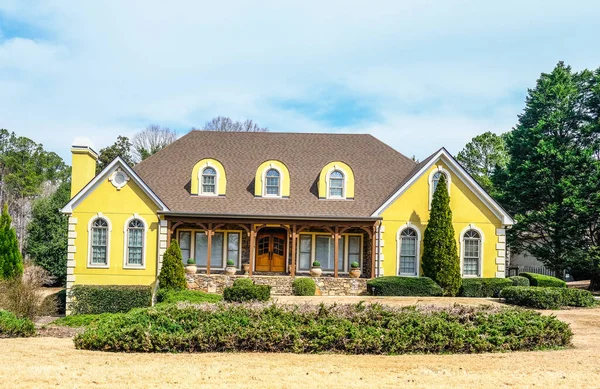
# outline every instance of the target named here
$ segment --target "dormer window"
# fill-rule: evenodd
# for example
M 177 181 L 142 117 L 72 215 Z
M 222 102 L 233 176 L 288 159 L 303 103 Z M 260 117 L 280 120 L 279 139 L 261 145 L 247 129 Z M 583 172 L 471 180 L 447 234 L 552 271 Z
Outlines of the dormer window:
M 344 175 L 340 170 L 335 170 L 330 174 L 329 179 L 329 198 L 344 198 Z
M 266 172 L 265 179 L 265 196 L 280 196 L 280 173 L 275 169 L 270 169 Z
M 206 195 L 216 195 L 216 184 L 217 178 L 216 180 L 217 175 L 215 169 L 208 167 L 203 170 L 202 175 L 201 190 L 201 194 Z

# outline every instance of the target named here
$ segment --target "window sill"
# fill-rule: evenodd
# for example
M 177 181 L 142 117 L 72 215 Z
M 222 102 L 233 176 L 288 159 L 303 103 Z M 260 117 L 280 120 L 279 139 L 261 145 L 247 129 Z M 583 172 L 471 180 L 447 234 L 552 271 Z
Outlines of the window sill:
M 87 268 L 96 269 L 108 269 L 111 267 L 107 264 L 108 265 L 95 265 L 89 264 L 88 263 Z
M 127 265 L 123 266 L 123 269 L 130 270 L 145 270 L 146 268 L 146 266 L 140 266 Z

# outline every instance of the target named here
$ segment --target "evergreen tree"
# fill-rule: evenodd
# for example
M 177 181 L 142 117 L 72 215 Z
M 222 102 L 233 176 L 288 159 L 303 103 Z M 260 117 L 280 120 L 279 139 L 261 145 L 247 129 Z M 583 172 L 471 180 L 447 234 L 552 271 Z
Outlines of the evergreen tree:
M 68 217 L 59 210 L 70 200 L 70 182 L 67 181 L 61 184 L 51 196 L 37 200 L 34 204 L 32 214 L 32 219 L 28 226 L 28 232 L 25 250 L 35 264 L 40 266 L 47 270 L 56 280 L 57 284 L 64 285 L 66 278 L 66 270 L 68 239 Z
M 424 247 L 422 259 L 422 265 L 424 276 L 429 277 L 439 284 L 443 290 L 445 296 L 454 296 L 458 294 L 462 281 L 460 273 L 460 265 L 455 234 L 452 222 L 452 214 L 449 203 L 449 195 L 447 189 L 447 183 L 445 175 L 442 175 L 439 181 L 433 196 L 429 220 L 424 235 Z
M 11 227 L 11 218 L 8 212 L 8 207 L 5 203 L 1 216 L 0 214 L 0 279 L 12 279 L 23 274 L 23 265 L 21 251 L 20 253 L 15 229 Z
M 159 287 L 162 289 L 185 289 L 187 285 L 180 247 L 176 240 L 172 240 L 170 246 L 164 253 L 162 266 L 159 277 Z
M 100 150 L 98 159 L 96 167 L 96 172 L 97 174 L 105 168 L 111 162 L 118 156 L 122 158 L 130 167 L 135 165 L 131 152 L 132 144 L 128 137 L 118 135 L 116 142 L 110 146 L 105 147 Z

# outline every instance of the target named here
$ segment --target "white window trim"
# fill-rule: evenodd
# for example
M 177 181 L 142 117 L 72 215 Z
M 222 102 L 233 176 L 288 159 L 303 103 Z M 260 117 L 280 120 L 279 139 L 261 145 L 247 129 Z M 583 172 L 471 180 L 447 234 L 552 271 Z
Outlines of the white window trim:
M 242 243 L 243 237 L 243 231 L 237 230 L 216 230 L 215 233 L 223 233 L 224 238 L 223 245 L 222 255 L 223 261 L 223 267 L 218 267 L 211 265 L 211 270 L 224 270 L 227 265 L 227 257 L 226 253 L 228 252 L 228 234 L 233 233 L 239 234 L 238 251 L 238 266 L 236 267 L 237 271 L 242 269 L 242 257 L 243 247 Z M 195 252 L 196 239 L 195 236 L 196 233 L 202 233 L 206 234 L 206 230 L 196 229 L 192 229 L 184 228 L 177 230 L 177 241 L 180 242 L 180 236 L 181 232 L 190 232 L 190 258 L 196 259 Z M 198 269 L 202 269 L 204 270 L 208 267 L 197 265 Z
M 349 247 L 349 237 L 354 236 L 360 236 L 360 251 L 359 255 L 360 259 L 359 261 L 360 267 L 358 268 L 362 269 L 364 260 L 363 256 L 364 246 L 364 235 L 360 233 L 344 233 L 339 236 L 344 238 L 344 243 L 342 259 L 343 263 L 343 269 L 338 271 L 338 274 L 348 274 L 350 269 L 349 268 L 350 264 L 348 263 Z M 296 250 L 296 272 L 305 273 L 310 270 L 305 269 L 301 269 L 299 260 L 300 254 L 300 236 L 311 236 L 311 251 L 310 266 L 316 259 L 316 236 L 329 236 L 332 240 L 333 238 L 331 234 L 319 232 L 303 232 L 298 235 L 298 242 Z M 334 270 L 323 270 L 321 274 L 335 274 Z
M 262 194 L 261 192 L 262 197 L 275 198 L 282 198 L 282 194 L 284 177 L 283 171 L 277 165 L 270 164 L 262 171 Z M 276 195 L 271 194 L 267 194 L 266 185 L 266 176 L 267 172 L 272 169 L 278 171 L 279 175 L 279 193 Z
M 449 171 L 445 169 L 441 166 L 436 166 L 436 168 L 430 172 L 428 179 L 429 202 L 429 209 L 431 209 L 431 206 L 433 198 L 434 193 L 433 188 L 433 178 L 435 174 L 439 172 L 445 174 L 447 181 L 447 188 L 449 196 L 450 196 L 451 184 L 451 176 Z
M 198 170 L 198 195 L 201 196 L 215 197 L 219 195 L 219 189 L 218 189 L 220 177 L 220 171 L 218 167 L 214 164 L 208 161 Z M 211 168 L 216 171 L 215 180 L 215 192 L 204 192 L 203 190 L 202 179 L 203 173 L 206 168 Z
M 336 199 L 338 200 L 347 198 L 347 195 L 348 175 L 346 171 L 340 166 L 335 165 L 327 172 L 326 179 L 326 199 Z M 336 170 L 341 172 L 343 175 L 343 181 L 342 196 L 330 196 L 330 175 Z
M 136 213 L 126 220 L 124 226 L 124 254 L 123 269 L 133 269 L 142 270 L 146 269 L 146 258 L 147 244 L 148 224 L 145 219 L 140 216 L 140 215 Z M 137 219 L 142 222 L 144 226 L 143 231 L 142 265 L 132 265 L 128 263 L 128 256 L 129 228 L 129 224 L 133 219 Z
M 119 168 L 118 168 L 109 176 L 109 180 L 114 187 L 118 190 L 120 190 L 125 186 L 126 186 L 130 178 L 124 171 Z M 118 174 L 122 174 L 125 178 L 125 179 L 123 183 L 119 184 L 115 181 L 115 178 Z
M 420 277 L 421 256 L 420 258 L 421 246 L 421 233 L 419 229 L 415 225 L 410 222 L 407 223 L 399 228 L 396 234 L 396 274 L 400 276 L 411 277 Z M 416 257 L 416 265 L 415 263 L 416 274 L 400 273 L 400 264 L 401 242 L 401 233 L 405 230 L 410 228 L 417 232 Z
M 88 251 L 87 268 L 93 268 L 106 269 L 110 268 L 110 251 L 111 239 L 112 223 L 108 217 L 99 212 L 97 215 L 91 218 L 88 223 Z M 92 226 L 94 222 L 99 219 L 104 219 L 107 223 L 108 227 L 107 236 L 107 242 L 106 249 L 107 253 L 106 258 L 106 265 L 92 264 Z
M 484 247 L 484 235 L 482 230 L 474 224 L 470 224 L 461 231 L 459 243 L 460 261 L 460 267 L 461 277 L 466 278 L 481 278 L 483 273 Z M 478 267 L 478 275 L 464 275 L 463 267 L 464 261 L 464 251 L 465 247 L 464 242 L 464 234 L 470 230 L 476 230 L 480 235 L 481 240 L 480 243 L 480 255 Z

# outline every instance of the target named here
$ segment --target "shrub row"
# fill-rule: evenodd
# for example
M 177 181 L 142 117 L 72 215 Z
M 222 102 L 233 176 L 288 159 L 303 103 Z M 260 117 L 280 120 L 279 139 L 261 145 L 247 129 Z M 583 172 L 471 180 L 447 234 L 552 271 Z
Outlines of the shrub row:
M 109 319 L 100 319 L 74 338 L 76 349 L 134 352 L 223 352 L 227 351 L 313 353 L 329 352 L 352 354 L 451 353 L 471 353 L 542 349 L 567 346 L 573 336 L 569 326 L 552 316 L 544 316 L 534 311 L 515 308 L 454 306 L 445 308 L 428 306 L 395 308 L 378 305 L 282 306 L 255 303 L 234 305 L 220 304 L 207 304 L 185 307 L 174 305 L 166 307 L 135 310 L 123 315 L 115 315 Z
M 462 281 L 462 285 L 460 291 L 459 296 L 464 297 L 497 297 L 502 289 L 508 286 L 513 286 L 513 281 L 506 278 L 464 278 Z
M 586 307 L 590 307 L 596 304 L 594 297 L 589 291 L 579 289 L 548 287 L 538 287 L 512 286 L 503 289 L 500 294 L 500 298 L 504 298 L 507 303 L 511 304 L 539 309 L 559 309 L 564 306 Z
M 514 287 L 515 286 L 530 286 L 530 283 L 528 278 L 527 277 L 519 276 L 511 276 L 507 278 L 510 279 L 512 282 Z
M 160 289 L 156 295 L 157 303 L 162 303 L 167 304 L 180 302 L 199 303 L 215 303 L 223 300 L 222 296 L 218 294 L 212 294 L 194 290 L 186 290 Z
M 150 286 L 134 286 L 112 285 L 75 285 L 71 290 L 71 298 L 70 309 L 73 314 L 90 314 L 126 312 L 133 308 L 150 307 L 152 300 L 152 290 Z
M 235 280 L 233 286 L 224 288 L 223 295 L 224 300 L 230 302 L 262 301 L 267 301 L 270 297 L 271 286 L 265 285 L 256 285 L 250 278 L 241 278 Z
M 12 313 L 4 310 L 0 310 L 0 338 L 23 337 L 28 337 L 35 336 L 36 332 L 34 324 L 30 319 L 24 318 L 18 318 Z
M 297 278 L 293 281 L 292 286 L 293 294 L 296 296 L 314 296 L 316 291 L 316 286 L 315 281 L 311 278 Z
M 566 288 L 566 282 L 562 280 L 555 277 L 540 274 L 524 272 L 518 275 L 525 277 L 529 280 L 530 286 L 545 287 L 557 287 Z
M 442 296 L 442 288 L 434 282 L 431 278 L 425 277 L 410 277 L 388 276 L 384 276 L 367 281 L 367 290 L 369 294 L 377 296 Z

